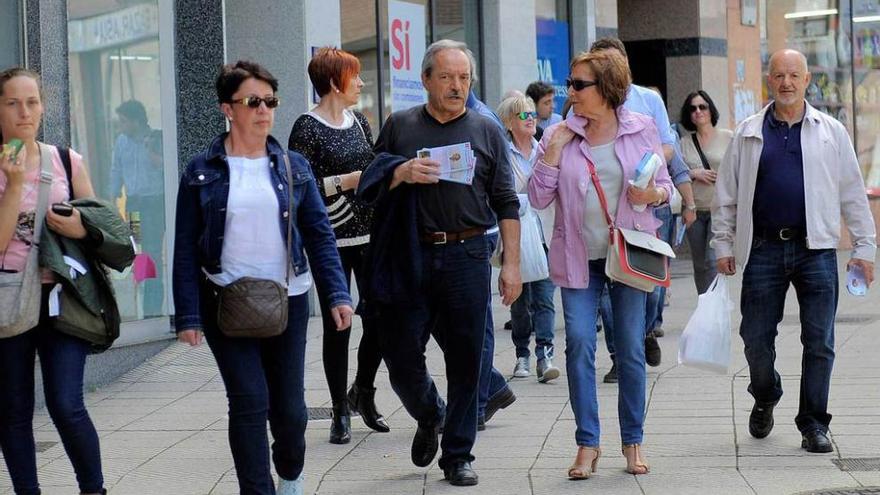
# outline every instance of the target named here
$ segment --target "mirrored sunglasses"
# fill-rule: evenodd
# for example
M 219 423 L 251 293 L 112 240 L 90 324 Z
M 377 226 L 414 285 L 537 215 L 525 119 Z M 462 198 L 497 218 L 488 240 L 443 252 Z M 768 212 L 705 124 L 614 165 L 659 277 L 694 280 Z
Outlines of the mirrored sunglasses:
M 273 109 L 279 106 L 281 100 L 277 97 L 273 96 L 263 98 L 255 96 L 248 96 L 240 99 L 230 101 L 234 104 L 237 103 L 245 105 L 253 109 L 259 108 L 262 103 L 265 103 L 267 108 Z
M 531 111 L 533 112 L 519 112 L 517 115 L 518 119 L 524 121 L 530 119 L 528 118 L 537 119 L 538 115 L 537 112 Z

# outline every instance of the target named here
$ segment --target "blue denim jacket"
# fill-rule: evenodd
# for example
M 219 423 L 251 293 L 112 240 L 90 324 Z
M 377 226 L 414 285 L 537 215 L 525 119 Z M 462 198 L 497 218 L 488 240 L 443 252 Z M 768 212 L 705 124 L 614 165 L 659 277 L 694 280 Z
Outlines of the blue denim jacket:
M 206 150 L 192 158 L 181 177 L 177 200 L 173 276 L 173 293 L 176 310 L 175 325 L 177 330 L 202 328 L 199 283 L 204 277 L 202 269 L 210 273 L 219 273 L 226 218 L 226 207 L 229 190 L 229 171 L 224 142 L 228 134 L 224 133 L 215 138 Z M 291 230 L 291 261 L 294 274 L 299 275 L 309 270 L 309 263 L 316 268 L 314 274 L 318 289 L 334 307 L 351 302 L 331 226 L 314 178 L 307 160 L 297 152 L 287 151 L 291 164 L 292 189 L 294 200 L 291 213 L 281 207 L 277 213 L 279 228 L 286 243 L 287 236 L 287 217 L 292 214 L 295 221 Z M 270 175 L 280 205 L 288 204 L 287 179 L 282 155 L 285 151 L 273 137 L 269 136 L 266 144 L 272 169 Z

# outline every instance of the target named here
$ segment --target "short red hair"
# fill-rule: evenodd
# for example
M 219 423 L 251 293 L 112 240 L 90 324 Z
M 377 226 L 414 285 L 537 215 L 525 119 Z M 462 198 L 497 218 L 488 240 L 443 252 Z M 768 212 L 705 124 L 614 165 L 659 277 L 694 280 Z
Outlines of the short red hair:
M 360 73 L 361 64 L 358 58 L 346 51 L 332 47 L 321 47 L 312 58 L 308 66 L 309 77 L 318 95 L 322 97 L 332 91 L 331 82 L 340 91 L 346 91 L 352 79 Z

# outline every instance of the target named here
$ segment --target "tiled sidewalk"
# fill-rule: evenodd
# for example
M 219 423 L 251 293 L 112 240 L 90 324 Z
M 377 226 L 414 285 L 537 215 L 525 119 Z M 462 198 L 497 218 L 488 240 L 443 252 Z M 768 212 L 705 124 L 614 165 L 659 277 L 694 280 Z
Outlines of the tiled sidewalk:
M 714 375 L 676 365 L 677 339 L 697 301 L 686 262 L 675 266 L 682 276 L 673 282 L 672 306 L 665 311 L 666 337 L 660 339 L 664 354 L 662 366 L 649 369 L 645 451 L 652 473 L 637 477 L 626 474 L 619 448 L 615 385 L 599 384 L 604 451 L 596 475 L 588 481 L 570 482 L 564 475 L 575 454 L 574 428 L 565 375 L 552 384 L 538 384 L 534 378 L 512 380 L 518 399 L 510 408 L 500 411 L 478 438 L 475 452 L 480 484 L 472 488 L 450 487 L 437 467 L 417 468 L 408 459 L 414 424 L 391 391 L 384 368 L 379 371 L 377 400 L 393 429 L 389 434 L 374 433 L 355 418 L 353 441 L 344 447 L 327 443 L 329 422 L 311 421 L 307 432 L 306 493 L 335 494 L 439 494 L 444 493 L 558 495 L 590 492 L 608 494 L 788 494 L 821 489 L 880 485 L 880 471 L 842 471 L 832 463 L 833 459 L 880 457 L 880 324 L 880 287 L 863 300 L 842 294 L 839 318 L 859 321 L 837 324 L 837 355 L 831 399 L 834 454 L 808 454 L 799 448 L 801 439 L 795 427 L 801 352 L 796 302 L 792 292 L 777 343 L 779 369 L 787 392 L 776 410 L 776 426 L 769 438 L 757 441 L 748 435 L 747 423 L 752 401 L 746 391 L 747 377 L 741 342 L 736 334 L 738 311 L 734 312 L 733 363 L 727 375 Z M 182 494 L 232 494 L 238 491 L 226 437 L 226 401 L 220 376 L 206 346 L 193 349 L 175 344 L 111 385 L 88 394 L 89 410 L 99 430 L 107 485 L 113 495 Z M 38 454 L 43 494 L 77 494 L 74 475 L 45 410 L 35 417 L 36 437 L 44 451 Z M 306 379 L 308 405 L 313 407 L 330 405 L 321 363 L 321 334 L 319 318 L 310 322 Z M 498 306 L 495 313 L 497 330 L 496 367 L 510 375 L 515 359 L 508 332 L 499 329 L 509 313 Z M 432 341 L 428 361 L 441 390 L 445 389 L 441 354 Z M 598 370 L 601 379 L 611 365 L 600 335 Z M 557 320 L 558 365 L 564 369 L 564 335 L 559 314 Z M 12 493 L 6 467 L 0 468 L 0 493 Z M 353 334 L 350 364 L 354 368 L 359 329 Z M 738 285 L 732 291 L 738 300 Z

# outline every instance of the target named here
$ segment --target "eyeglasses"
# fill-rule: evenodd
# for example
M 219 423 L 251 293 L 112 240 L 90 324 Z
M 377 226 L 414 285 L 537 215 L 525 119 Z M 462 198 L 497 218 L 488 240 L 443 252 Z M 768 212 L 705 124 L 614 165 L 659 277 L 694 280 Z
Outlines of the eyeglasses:
M 692 113 L 697 111 L 698 110 L 703 111 L 707 111 L 709 108 L 707 104 L 699 104 L 697 105 L 691 105 L 690 108 L 690 112 Z
M 596 81 L 582 80 L 570 78 L 566 78 L 566 87 L 572 88 L 576 91 L 580 91 L 587 88 L 598 84 L 598 82 Z
M 262 103 L 265 103 L 266 107 L 270 109 L 273 109 L 279 106 L 281 100 L 277 97 L 271 96 L 263 98 L 254 96 L 248 96 L 237 100 L 233 100 L 229 103 L 237 103 L 245 105 L 253 109 L 259 108 Z
M 519 119 L 520 120 L 524 121 L 530 119 L 528 118 L 537 119 L 538 115 L 537 112 L 532 111 L 530 112 L 520 112 L 516 114 Z

